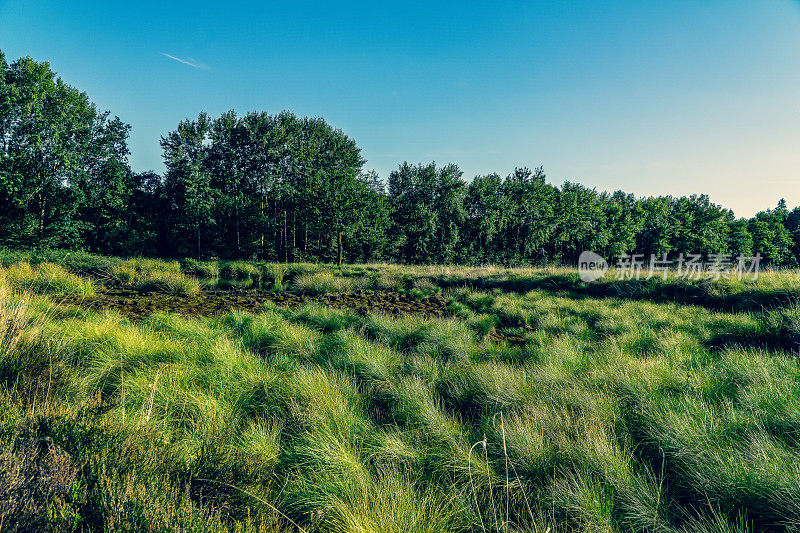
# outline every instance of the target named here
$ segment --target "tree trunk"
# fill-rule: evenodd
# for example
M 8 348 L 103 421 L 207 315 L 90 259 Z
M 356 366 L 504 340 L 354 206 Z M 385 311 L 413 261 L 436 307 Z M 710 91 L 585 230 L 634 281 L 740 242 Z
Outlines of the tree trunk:
M 239 206 L 239 202 L 237 198 L 236 205 L 236 214 L 235 212 L 236 220 L 236 241 L 237 259 L 241 259 L 240 231 L 240 223 Z
M 262 191 L 262 196 L 260 206 L 260 221 L 259 225 L 260 229 L 260 258 L 262 261 L 265 260 L 264 253 L 265 242 L 264 223 L 265 200 L 265 196 Z
M 339 231 L 338 234 L 338 260 L 337 262 L 338 266 L 341 266 L 343 261 L 343 245 L 342 247 L 343 232 Z
M 297 210 L 293 209 L 292 220 L 292 243 L 291 254 L 292 260 L 295 260 L 296 248 L 296 211 Z
M 283 250 L 284 262 L 288 262 L 288 246 L 287 223 L 287 212 L 284 208 L 283 215 L 283 234 L 282 238 L 283 244 Z
M 39 213 L 39 239 L 41 240 L 44 236 L 44 230 L 45 208 L 45 203 L 44 194 L 42 190 L 39 195 L 39 208 L 40 206 Z

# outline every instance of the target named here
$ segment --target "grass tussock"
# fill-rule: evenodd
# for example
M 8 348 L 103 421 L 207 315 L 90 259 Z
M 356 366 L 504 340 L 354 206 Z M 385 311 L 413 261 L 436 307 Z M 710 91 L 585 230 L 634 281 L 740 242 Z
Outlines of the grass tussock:
M 199 293 L 200 289 L 200 282 L 195 278 L 180 273 L 162 272 L 155 271 L 147 273 L 138 278 L 134 286 L 137 290 L 144 291 L 154 291 L 184 295 L 191 295 Z
M 181 263 L 181 270 L 188 275 L 200 278 L 220 278 L 221 270 L 217 262 L 211 261 L 200 261 L 186 258 Z
M 279 263 L 271 263 L 267 266 L 267 270 L 272 281 L 274 290 L 279 291 L 284 290 L 285 278 L 288 272 L 288 268 L 287 265 Z
M 301 292 L 306 292 L 312 294 L 337 293 L 342 293 L 351 292 L 357 289 L 366 287 L 366 281 L 353 278 L 338 276 L 330 272 L 325 271 L 323 272 L 301 274 L 294 279 L 294 287 Z
M 246 279 L 258 280 L 261 278 L 262 274 L 261 270 L 254 264 L 242 261 L 226 261 L 221 264 L 220 269 L 220 273 L 224 278 L 236 280 L 248 280 Z
M 5 284 L 16 290 L 40 294 L 90 296 L 94 294 L 94 285 L 90 279 L 76 275 L 53 263 L 41 263 L 33 266 L 24 262 L 17 262 L 0 271 L 0 283 Z
M 122 285 L 145 291 L 157 291 L 178 294 L 196 294 L 200 289 L 199 281 L 194 277 L 184 273 L 180 262 L 174 261 L 170 262 L 144 258 L 135 258 L 117 262 L 111 269 L 111 278 Z M 191 262 L 198 269 L 204 267 L 204 263 L 196 262 Z
M 800 521 L 800 374 L 796 359 L 797 309 L 789 303 L 757 312 L 737 312 L 639 297 L 586 297 L 555 286 L 531 288 L 515 280 L 524 290 L 449 288 L 444 295 L 454 315 L 443 318 L 365 314 L 313 304 L 255 314 L 236 312 L 213 318 L 190 318 L 161 313 L 133 323 L 112 312 L 68 312 L 46 298 L 23 293 L 7 280 L 0 291 L 0 498 L 5 530 L 350 531 L 665 531 L 791 531 Z M 296 270 L 290 265 L 284 273 L 287 289 L 351 291 L 365 278 L 373 289 L 377 270 Z M 386 267 L 403 280 L 403 290 L 433 291 L 466 275 L 510 276 L 506 271 Z M 137 283 L 151 276 L 186 274 L 135 261 L 124 265 Z

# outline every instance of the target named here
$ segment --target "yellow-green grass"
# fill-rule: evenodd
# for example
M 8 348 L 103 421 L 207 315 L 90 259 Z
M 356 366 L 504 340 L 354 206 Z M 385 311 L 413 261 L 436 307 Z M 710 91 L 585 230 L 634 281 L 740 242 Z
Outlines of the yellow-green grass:
M 220 273 L 224 278 L 239 280 L 251 279 L 256 280 L 260 279 L 262 275 L 261 269 L 257 266 L 255 264 L 243 261 L 226 261 L 224 262 L 220 262 Z
M 32 264 L 47 262 L 60 264 L 68 271 L 93 277 L 101 283 L 111 279 L 124 285 L 134 286 L 141 277 L 154 273 L 184 274 L 193 277 L 251 284 L 265 289 L 290 290 L 313 293 L 342 292 L 364 289 L 403 291 L 420 298 L 453 288 L 468 287 L 474 290 L 510 292 L 523 294 L 533 289 L 575 297 L 618 298 L 700 305 L 713 309 L 733 311 L 742 310 L 758 311 L 766 307 L 782 307 L 797 301 L 800 294 L 800 269 L 762 270 L 756 279 L 746 275 L 743 279 L 686 279 L 673 270 L 667 272 L 665 280 L 659 271 L 649 280 L 645 266 L 640 279 L 618 279 L 612 268 L 599 280 L 588 283 L 581 281 L 577 268 L 562 266 L 523 267 L 434 265 L 430 266 L 408 266 L 385 264 L 363 264 L 343 265 L 299 263 L 265 263 L 256 261 L 198 260 L 186 259 L 181 262 L 147 258 L 111 258 L 76 252 L 4 252 L 0 256 L 0 263 L 7 266 L 15 262 L 26 261 Z
M 12 263 L 8 268 L 0 268 L 0 284 L 5 284 L 16 290 L 40 294 L 91 296 L 94 292 L 94 285 L 90 279 L 69 272 L 59 265 L 48 263 L 41 263 L 33 266 L 25 262 Z
M 176 261 L 168 262 L 150 259 L 136 258 L 117 262 L 112 268 L 111 275 L 121 285 L 143 291 L 156 291 L 176 294 L 189 295 L 197 294 L 200 289 L 200 282 L 196 277 L 183 273 L 181 263 Z M 197 263 L 193 271 L 197 272 L 203 264 Z
M 461 290 L 447 292 L 462 316 L 439 319 L 366 315 L 314 305 L 198 320 L 160 313 L 135 324 L 113 313 L 66 313 L 49 302 L 7 290 L 0 295 L 2 354 L 0 361 L 0 436 L 6 455 L 14 460 L 14 440 L 26 435 L 46 436 L 69 453 L 78 469 L 70 491 L 52 496 L 52 511 L 41 517 L 41 527 L 68 529 L 77 523 L 85 530 L 324 531 L 732 531 L 788 529 L 800 519 L 800 369 L 787 332 L 797 331 L 799 315 L 791 305 L 763 312 L 725 312 L 675 303 L 555 294 L 545 288 L 521 292 Z
M 348 277 L 337 275 L 329 271 L 301 274 L 294 279 L 294 288 L 302 292 L 307 292 L 313 294 L 338 293 L 351 292 L 358 289 L 366 288 L 369 284 L 367 278 Z
M 161 272 L 156 271 L 143 274 L 138 278 L 134 286 L 137 290 L 146 291 L 154 291 L 185 295 L 190 295 L 197 294 L 200 290 L 200 283 L 198 279 L 181 273 Z
M 212 261 L 200 261 L 186 258 L 181 263 L 181 267 L 183 272 L 188 275 L 201 278 L 217 278 L 220 276 L 221 272 L 218 262 Z

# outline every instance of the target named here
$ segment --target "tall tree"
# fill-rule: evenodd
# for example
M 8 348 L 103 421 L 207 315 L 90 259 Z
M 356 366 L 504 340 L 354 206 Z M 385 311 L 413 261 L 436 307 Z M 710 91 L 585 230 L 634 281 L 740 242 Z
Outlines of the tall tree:
M 125 254 L 129 234 L 128 215 L 134 184 L 127 160 L 128 151 L 127 142 L 130 126 L 124 123 L 118 118 L 109 119 L 109 112 L 97 116 L 93 125 L 89 144 L 81 155 L 79 167 L 75 182 L 82 195 L 81 205 L 77 213 L 82 242 L 89 250 L 100 253 Z
M 87 227 L 85 202 L 92 200 L 85 185 L 104 176 L 123 176 L 127 173 L 126 148 L 127 126 L 117 119 L 109 120 L 107 113 L 99 114 L 86 95 L 57 78 L 47 62 L 39 63 L 26 56 L 8 65 L 0 52 L 0 206 L 0 243 L 15 246 L 46 246 L 79 247 L 90 232 L 92 240 L 99 234 Z M 117 215 L 111 214 L 104 221 L 113 225 Z
M 793 241 L 789 230 L 786 226 L 788 211 L 784 200 L 781 200 L 775 209 L 759 212 L 750 220 L 748 228 L 753 240 L 753 251 L 762 254 L 766 262 L 776 265 L 784 265 L 791 264 L 796 258 L 791 256 Z
M 161 139 L 161 143 L 167 168 L 166 184 L 171 196 L 179 227 L 186 233 L 193 233 L 196 238 L 194 249 L 196 257 L 201 258 L 203 254 L 202 235 L 212 224 L 211 215 L 215 200 L 211 183 L 211 176 L 207 167 L 208 147 L 206 142 L 211 123 L 209 118 L 205 113 L 201 113 L 196 120 L 185 120 L 180 122 L 177 129 Z M 185 241 L 184 246 L 191 244 Z

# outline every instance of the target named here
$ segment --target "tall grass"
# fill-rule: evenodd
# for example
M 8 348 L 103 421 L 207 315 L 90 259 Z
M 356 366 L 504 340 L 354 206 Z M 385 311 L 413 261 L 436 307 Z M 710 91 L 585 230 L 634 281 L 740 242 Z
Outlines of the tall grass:
M 180 273 L 176 273 L 155 271 L 147 273 L 138 278 L 135 284 L 135 289 L 143 291 L 155 291 L 185 295 L 193 295 L 199 293 L 200 289 L 200 284 L 198 279 Z
M 181 266 L 183 272 L 191 276 L 205 278 L 219 278 L 221 271 L 217 262 L 209 261 L 200 261 L 186 258 L 182 261 Z
M 221 263 L 220 274 L 227 279 L 241 280 L 250 279 L 256 281 L 261 278 L 261 270 L 254 264 L 242 261 L 226 261 Z
M 0 272 L 0 280 L 18 290 L 41 294 L 89 296 L 94 295 L 94 285 L 90 279 L 73 274 L 58 265 L 50 263 L 43 263 L 33 266 L 24 262 L 12 263 L 8 268 Z
M 273 288 L 277 291 L 282 291 L 284 288 L 284 279 L 288 271 L 288 267 L 284 264 L 278 263 L 270 263 L 268 266 L 268 271 L 272 278 Z
M 180 262 L 166 262 L 149 259 L 137 258 L 118 262 L 112 268 L 111 275 L 120 284 L 143 291 L 155 291 L 185 295 L 197 294 L 200 290 L 200 284 L 198 279 L 183 272 Z M 190 271 L 212 273 L 216 271 L 207 264 L 194 261 L 186 268 Z
M 359 279 L 339 276 L 327 271 L 313 273 L 301 274 L 294 279 L 294 286 L 297 290 L 314 294 L 351 292 L 357 289 L 366 287 L 369 282 L 365 279 Z
M 48 438 L 68 455 L 76 473 L 67 489 L 50 497 L 38 529 L 262 531 L 789 531 L 800 521 L 800 373 L 793 344 L 764 340 L 790 339 L 796 324 L 795 308 L 786 306 L 759 314 L 713 311 L 704 307 L 626 298 L 578 298 L 542 288 L 519 293 L 457 289 L 447 293 L 463 316 L 440 319 L 367 315 L 316 305 L 196 319 L 162 313 L 134 323 L 112 313 L 69 313 L 49 301 L 5 289 L 0 295 L 0 444 L 0 479 L 23 460 L 12 444 L 22 434 Z M 315 273 L 297 274 L 318 277 L 304 286 L 352 276 Z M 132 264 L 135 276 L 150 276 L 145 265 Z

